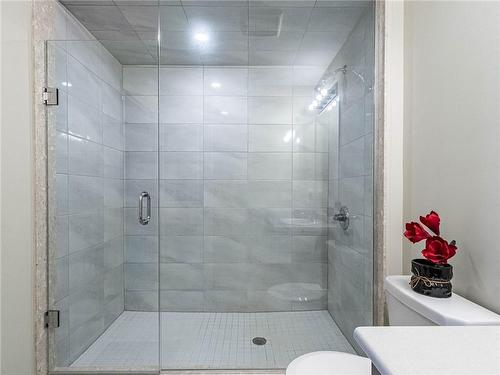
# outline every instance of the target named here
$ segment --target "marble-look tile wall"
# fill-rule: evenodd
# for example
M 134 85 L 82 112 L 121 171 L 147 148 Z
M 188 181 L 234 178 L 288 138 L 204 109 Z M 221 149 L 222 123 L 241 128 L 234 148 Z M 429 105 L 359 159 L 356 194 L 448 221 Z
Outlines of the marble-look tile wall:
M 319 121 L 331 124 L 330 143 L 329 215 L 337 214 L 340 206 L 347 206 L 352 216 L 349 230 L 345 231 L 336 224 L 329 229 L 328 264 L 328 309 L 346 337 L 355 345 L 352 335 L 355 326 L 372 325 L 373 295 L 373 136 L 374 113 L 373 88 L 374 76 L 374 7 L 368 7 L 330 67 L 331 71 L 346 64 L 349 69 L 353 69 L 364 77 L 365 82 L 350 71 L 339 79 L 340 102 L 339 111 Z
M 161 309 L 169 311 L 277 311 L 326 309 L 327 257 L 325 226 L 328 182 L 327 127 L 316 123 L 312 112 L 307 110 L 313 87 L 323 72 L 315 68 L 299 67 L 189 67 L 161 66 L 158 86 L 158 67 L 124 66 L 123 81 L 125 96 L 125 242 L 126 255 L 125 276 L 125 310 L 154 310 L 158 308 L 157 290 L 159 284 Z M 137 199 L 142 190 L 148 190 L 153 198 L 153 220 L 149 226 L 140 226 L 137 221 Z M 156 120 L 159 102 L 159 126 Z M 159 177 L 159 193 L 156 181 Z
M 79 356 L 124 310 L 123 269 L 123 133 L 121 89 L 122 83 L 122 68 L 120 63 L 85 31 L 66 11 L 61 9 L 59 22 L 66 26 L 67 40 L 47 42 L 49 78 L 49 85 L 59 88 L 59 106 L 48 108 L 53 112 L 55 123 L 49 125 L 53 131 L 55 142 L 55 206 L 49 209 L 56 218 L 56 234 L 55 249 L 50 249 L 54 267 L 48 271 L 54 276 L 49 295 L 52 305 L 61 311 L 61 327 L 54 331 L 56 336 L 56 365 L 66 366 Z

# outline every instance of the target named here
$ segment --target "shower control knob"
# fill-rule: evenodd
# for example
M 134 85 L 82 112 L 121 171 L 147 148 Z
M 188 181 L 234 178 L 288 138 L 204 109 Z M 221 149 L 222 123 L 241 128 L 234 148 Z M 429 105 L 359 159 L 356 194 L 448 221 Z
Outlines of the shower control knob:
M 337 214 L 334 214 L 332 219 L 335 221 L 338 221 L 340 225 L 343 230 L 347 230 L 349 227 L 350 217 L 348 209 L 346 206 L 342 206 Z

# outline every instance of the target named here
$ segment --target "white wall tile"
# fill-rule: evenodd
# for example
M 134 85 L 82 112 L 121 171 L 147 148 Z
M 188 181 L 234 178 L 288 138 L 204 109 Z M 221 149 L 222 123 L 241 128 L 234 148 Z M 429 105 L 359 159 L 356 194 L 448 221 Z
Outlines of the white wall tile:
M 203 125 L 197 124 L 190 124 L 170 125 L 160 125 L 160 150 L 165 151 L 203 151 Z M 152 138 L 157 139 L 157 136 Z
M 203 153 L 199 152 L 160 152 L 160 179 L 199 179 L 203 177 Z
M 328 153 L 293 153 L 293 173 L 294 179 L 299 180 L 328 180 Z
M 124 121 L 127 123 L 158 123 L 158 98 L 155 96 L 125 96 L 125 114 Z
M 158 172 L 158 157 L 157 152 L 125 152 L 125 179 L 152 179 L 157 178 Z
M 106 115 L 102 113 L 101 119 L 102 123 L 103 139 L 103 144 L 107 146 L 112 147 L 116 149 L 123 150 L 124 146 L 124 136 L 123 125 L 121 120 L 117 120 Z
M 203 207 L 203 180 L 160 180 L 160 207 Z
M 99 177 L 68 175 L 68 213 L 72 214 L 95 210 L 101 208 L 102 208 L 104 202 L 103 187 L 103 179 Z
M 223 125 L 206 125 L 204 128 L 204 151 L 238 151 L 243 152 L 247 151 L 248 143 L 247 126 Z
M 102 110 L 105 114 L 114 118 L 118 120 L 122 120 L 122 98 L 119 90 L 106 83 L 102 82 L 101 85 Z
M 293 124 L 313 124 L 315 119 L 315 112 L 308 109 L 312 99 L 312 92 L 310 96 L 302 97 L 294 96 L 293 101 Z
M 249 69 L 249 85 L 248 96 L 292 96 L 292 67 L 262 67 L 253 67 Z
M 288 125 L 249 125 L 249 152 L 288 152 L 292 150 L 292 127 Z
M 204 179 L 245 179 L 247 176 L 247 153 L 231 153 L 227 152 L 221 153 L 207 153 L 204 154 Z
M 102 67 L 101 48 L 101 44 L 94 40 L 80 40 L 78 41 L 66 41 L 66 47 L 67 51 L 72 57 L 80 62 L 84 66 L 89 70 L 93 72 L 96 76 L 102 77 Z
M 160 70 L 160 95 L 171 95 L 175 96 L 186 95 L 203 95 L 203 68 L 197 67 L 162 67 Z
M 58 131 L 56 135 L 56 147 L 55 152 L 56 156 L 56 173 L 67 173 L 68 169 L 68 138 L 67 134 Z
M 203 241 L 203 236 L 180 235 L 182 236 L 160 236 L 160 261 L 163 263 L 202 263 Z M 164 286 L 168 288 L 170 286 L 166 285 Z
M 97 143 L 102 143 L 102 127 L 100 110 L 70 95 L 68 97 L 68 132 L 73 135 L 77 136 L 84 139 L 93 141 Z
M 228 96 L 245 96 L 247 92 L 248 69 L 244 68 L 232 68 L 206 67 L 204 71 L 204 95 L 217 96 L 221 95 Z
M 101 58 L 102 62 L 101 67 L 101 78 L 115 89 L 121 92 L 122 86 L 122 66 L 117 59 L 113 57 L 110 52 L 105 49 L 102 45 L 101 47 Z
M 75 59 L 69 56 L 68 60 L 68 93 L 76 97 L 97 109 L 99 109 L 101 104 L 100 89 L 100 83 L 96 74 L 89 70 Z M 69 86 L 70 82 L 72 86 Z
M 316 151 L 315 132 L 315 128 L 316 128 L 314 124 L 305 124 L 299 125 L 294 124 L 293 127 L 294 137 L 292 142 L 293 144 L 293 150 L 297 152 L 312 152 Z
M 327 203 L 328 186 L 326 181 L 293 181 L 293 201 L 294 207 L 304 208 L 309 207 L 325 207 Z
M 129 65 L 123 67 L 123 90 L 127 95 L 136 96 L 158 96 L 158 68 L 153 66 L 149 67 L 138 67 Z
M 203 235 L 203 208 L 161 208 L 160 213 L 162 220 L 160 230 L 161 235 Z
M 73 174 L 97 176 L 103 176 L 103 153 L 102 146 L 99 144 L 84 140 L 80 138 L 72 136 L 68 136 L 69 152 L 69 173 Z
M 203 123 L 203 96 L 160 96 L 160 123 L 167 123 L 174 124 L 189 123 L 196 124 Z
M 292 174 L 292 153 L 265 153 L 261 152 L 257 153 L 251 152 L 248 155 L 248 178 L 255 180 L 291 180 Z
M 158 151 L 158 123 L 125 123 L 124 126 L 125 148 L 126 151 Z
M 247 124 L 247 99 L 244 97 L 222 96 L 209 96 L 205 98 L 204 105 L 204 122 L 207 124 Z
M 158 265 L 154 263 L 127 263 L 125 266 L 125 288 L 128 290 L 133 290 L 137 291 L 144 290 L 152 290 L 157 289 L 158 281 Z
M 292 124 L 292 99 L 289 97 L 248 97 L 248 122 L 251 124 Z
M 109 178 L 123 179 L 124 173 L 124 153 L 115 149 L 107 147 L 103 147 L 103 176 Z
M 95 246 L 103 242 L 104 238 L 104 230 L 103 226 L 104 222 L 103 211 L 97 211 L 95 212 L 85 213 L 69 216 L 69 251 L 70 253 L 90 247 Z

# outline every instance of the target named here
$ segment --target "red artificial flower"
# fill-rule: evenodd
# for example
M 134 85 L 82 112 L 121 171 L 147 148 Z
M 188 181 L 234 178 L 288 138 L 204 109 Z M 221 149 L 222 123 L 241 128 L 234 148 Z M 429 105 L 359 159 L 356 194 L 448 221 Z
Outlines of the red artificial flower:
M 421 224 L 415 222 L 411 222 L 406 224 L 406 229 L 404 233 L 404 236 L 409 239 L 412 243 L 416 243 L 428 238 L 430 238 L 430 234 L 423 228 Z
M 420 221 L 436 235 L 439 236 L 440 234 L 440 218 L 438 214 L 434 211 L 432 211 L 424 217 L 420 215 Z
M 450 244 L 442 238 L 438 236 L 434 236 L 426 239 L 426 246 L 424 250 L 422 250 L 422 255 L 427 259 L 434 263 L 439 264 L 447 264 L 447 260 L 454 256 L 456 252 L 457 248 L 455 245 L 455 241 L 452 241 Z

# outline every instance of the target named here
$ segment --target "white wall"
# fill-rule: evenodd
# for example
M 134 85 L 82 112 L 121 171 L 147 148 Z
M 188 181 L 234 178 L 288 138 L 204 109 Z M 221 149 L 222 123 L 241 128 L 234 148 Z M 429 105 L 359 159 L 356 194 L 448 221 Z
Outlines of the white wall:
M 404 179 L 403 166 L 403 138 L 404 62 L 404 3 L 400 1 L 386 1 L 385 6 L 385 27 L 384 46 L 385 50 L 384 63 L 384 88 L 385 92 L 384 103 L 384 131 L 386 135 L 384 141 L 384 238 L 385 270 L 387 275 L 398 275 L 402 273 L 402 252 L 403 238 L 400 232 L 403 214 L 403 183 Z
M 1 302 L 1 366 L 0 373 L 11 375 L 26 375 L 33 374 L 34 360 L 32 282 L 33 278 L 32 207 L 33 200 L 32 187 L 32 122 L 31 15 L 31 1 L 19 1 L 0 1 L 2 34 L 1 39 L 2 58 L 1 63 L 1 220 Z
M 500 196 L 500 2 L 444 2 L 408 2 L 405 6 L 405 151 L 405 219 L 410 220 L 434 208 L 442 217 L 442 233 L 448 240 L 457 239 L 459 252 L 451 262 L 455 269 L 454 287 L 457 292 L 495 311 L 500 313 L 500 245 L 498 240 Z M 422 246 L 412 246 L 413 251 L 405 251 L 404 267 L 408 271 L 411 258 L 418 256 Z

